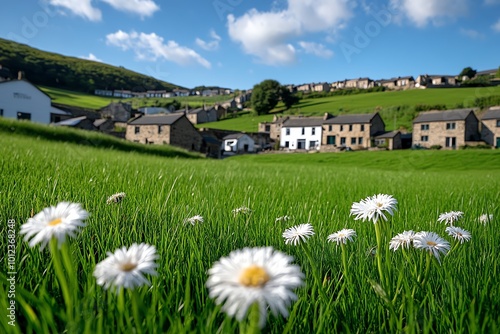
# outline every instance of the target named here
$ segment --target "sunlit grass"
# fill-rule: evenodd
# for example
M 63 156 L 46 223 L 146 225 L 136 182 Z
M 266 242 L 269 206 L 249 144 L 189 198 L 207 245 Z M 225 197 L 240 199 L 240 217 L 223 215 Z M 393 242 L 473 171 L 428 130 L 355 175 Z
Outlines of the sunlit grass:
M 131 332 L 135 329 L 147 333 L 238 333 L 238 322 L 225 316 L 210 298 L 206 287 L 207 271 L 215 261 L 242 247 L 269 246 L 293 256 L 305 275 L 306 286 L 296 290 L 299 298 L 290 308 L 289 319 L 269 317 L 263 333 L 380 333 L 397 332 L 420 333 L 494 333 L 499 331 L 500 288 L 498 281 L 500 233 L 498 227 L 500 188 L 500 174 L 497 151 L 416 152 L 354 152 L 338 154 L 251 156 L 218 160 L 167 158 L 135 152 L 122 152 L 70 143 L 60 143 L 14 133 L 0 135 L 1 176 L 0 181 L 0 220 L 16 219 L 17 229 L 34 213 L 62 201 L 79 202 L 91 214 L 84 229 L 70 244 L 78 279 L 74 292 L 78 297 L 74 312 L 76 321 L 69 325 L 65 319 L 64 302 L 48 252 L 32 248 L 18 236 L 16 245 L 18 274 L 16 279 L 17 327 L 12 328 L 2 321 L 4 332 L 67 332 L 86 333 Z M 399 201 L 398 209 L 387 225 L 386 240 L 408 229 L 432 231 L 451 242 L 445 231 L 446 225 L 436 222 L 440 213 L 455 210 L 464 211 L 464 218 L 457 225 L 471 232 L 472 239 L 430 268 L 427 283 L 423 287 L 411 272 L 425 265 L 425 252 L 411 248 L 407 253 L 413 262 L 408 262 L 400 251 L 383 253 L 384 263 L 390 270 L 388 275 L 390 306 L 371 284 L 379 278 L 375 259 L 369 251 L 377 244 L 372 223 L 356 221 L 348 214 L 352 203 L 377 193 L 391 194 Z M 121 298 L 97 285 L 92 273 L 97 263 L 119 247 L 142 242 L 155 246 L 158 253 L 158 276 L 150 277 L 152 286 L 138 289 L 136 297 L 127 291 Z M 285 245 L 282 234 L 287 227 L 310 222 L 316 232 L 307 242 L 313 264 L 300 247 Z M 329 234 L 344 228 L 354 229 L 358 237 L 345 248 L 345 263 L 340 248 L 326 241 Z M 5 254 L 1 256 L 0 307 L 6 306 Z M 106 204 L 107 197 L 122 191 L 127 195 L 120 203 Z M 195 215 L 202 215 L 205 222 L 195 225 L 185 224 L 184 220 Z M 494 214 L 494 221 L 483 226 L 477 218 L 484 213 Z M 233 215 L 232 210 L 244 206 L 253 210 L 249 215 Z M 275 222 L 276 217 L 291 216 L 291 220 Z M 349 270 L 348 280 L 342 273 Z M 4 237 L 0 244 L 6 250 Z M 314 278 L 313 269 L 321 279 Z

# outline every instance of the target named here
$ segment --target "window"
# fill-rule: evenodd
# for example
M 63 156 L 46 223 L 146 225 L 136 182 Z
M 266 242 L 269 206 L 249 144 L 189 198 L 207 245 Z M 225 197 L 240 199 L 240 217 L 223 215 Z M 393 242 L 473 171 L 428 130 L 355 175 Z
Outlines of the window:
M 429 130 L 429 124 L 421 124 L 421 131 L 425 131 Z
M 446 129 L 448 130 L 452 130 L 456 128 L 456 123 L 454 122 L 450 123 L 446 123 Z
M 496 123 L 496 127 L 500 127 L 500 120 L 497 120 Z M 1 110 L 2 112 L 2 116 L 3 114 L 3 110 Z
M 311 134 L 314 135 L 315 135 L 315 129 L 313 126 Z
M 17 119 L 20 120 L 31 120 L 31 113 L 19 112 L 17 112 Z
M 446 139 L 445 146 L 448 147 L 455 148 L 456 146 L 456 137 L 446 137 Z
M 265 132 L 270 132 L 270 125 L 265 125 Z
M 328 131 L 330 131 L 331 133 L 332 129 L 332 125 L 329 125 Z M 497 121 L 497 127 L 498 126 L 500 126 L 500 125 L 498 125 L 499 124 Z
M 305 135 L 305 129 L 303 126 L 302 129 L 301 134 L 304 135 Z
M 349 127 L 349 131 L 352 131 L 353 129 L 353 125 L 350 124 Z
M 288 128 L 286 128 L 286 135 L 290 135 L 290 129 Z
M 428 136 L 421 136 L 421 142 L 427 142 L 428 140 Z
M 353 137 L 351 139 L 351 145 L 356 145 L 356 139 L 357 138 Z
M 316 141 L 310 141 L 309 144 L 309 149 L 314 149 L 316 146 Z
M 289 146 L 289 141 L 285 141 L 285 147 L 288 148 Z
M 163 132 L 164 129 L 162 125 L 158 125 L 158 134 L 164 133 Z
M 139 126 L 135 126 L 134 132 L 135 134 L 139 134 L 140 132 L 140 127 Z
M 340 125 L 340 131 L 343 131 L 343 125 Z
M 336 145 L 336 136 L 327 136 L 327 144 L 330 145 Z
M 361 126 L 360 124 L 360 129 L 361 131 L 365 131 L 365 127 L 363 123 Z
M 363 144 L 363 137 L 359 137 L 358 140 L 358 144 L 361 145 Z
M 345 137 L 341 137 L 340 140 L 340 145 L 345 145 L 346 143 L 346 138 Z

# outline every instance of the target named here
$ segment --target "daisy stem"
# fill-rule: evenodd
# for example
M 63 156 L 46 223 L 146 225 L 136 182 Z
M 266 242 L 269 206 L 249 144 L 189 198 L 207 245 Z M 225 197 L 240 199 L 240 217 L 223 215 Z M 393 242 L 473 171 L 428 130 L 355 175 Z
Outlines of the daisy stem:
M 350 277 L 348 276 L 347 263 L 347 254 L 346 247 L 344 243 L 341 243 L 342 259 L 343 266 L 344 272 L 344 276 L 346 279 L 346 283 L 350 284 Z
M 257 303 L 253 303 L 249 310 L 248 317 L 248 323 L 246 327 L 242 330 L 239 331 L 243 333 L 253 334 L 259 333 L 261 333 L 259 324 L 260 320 L 260 313 L 259 304 Z
M 323 289 L 323 283 L 322 285 L 323 280 L 320 278 L 319 273 L 316 267 L 311 254 L 308 248 L 306 243 L 303 243 L 303 247 L 302 248 L 311 266 L 316 285 L 318 286 L 319 292 L 322 298 L 326 301 L 328 301 L 328 299 Z
M 135 289 L 131 291 L 132 297 L 132 307 L 135 324 L 137 326 L 135 326 L 137 333 L 141 334 L 142 332 L 142 323 L 139 311 L 139 307 L 140 299 L 137 290 L 136 291 Z
M 55 273 L 62 291 L 63 296 L 66 307 L 66 311 L 67 321 L 68 327 L 72 327 L 74 324 L 73 310 L 74 311 L 72 296 L 66 275 L 63 268 L 61 256 L 61 252 L 58 248 L 58 243 L 57 239 L 53 238 L 50 242 L 50 249 L 52 256 L 52 262 L 54 267 Z M 73 288 L 76 289 L 76 287 Z
M 459 246 L 459 242 L 455 242 L 454 246 L 453 247 L 445 256 L 449 256 L 450 254 L 451 253 L 455 251 L 458 247 Z
M 422 280 L 421 284 L 422 288 L 423 288 L 428 279 L 428 277 L 430 269 L 432 259 L 433 255 L 429 253 L 428 255 L 427 253 L 426 263 L 426 267 L 423 280 Z
M 379 274 L 381 284 L 385 291 L 386 287 L 386 284 L 384 272 L 382 265 L 383 265 L 382 260 L 382 240 L 381 229 L 380 224 L 376 223 L 374 225 L 375 227 L 377 246 L 376 254 L 377 266 Z

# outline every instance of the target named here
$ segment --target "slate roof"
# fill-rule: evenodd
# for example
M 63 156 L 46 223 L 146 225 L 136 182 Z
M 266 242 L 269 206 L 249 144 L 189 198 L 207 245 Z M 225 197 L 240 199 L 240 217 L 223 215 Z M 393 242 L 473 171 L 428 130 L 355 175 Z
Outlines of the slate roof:
M 88 118 L 85 116 L 81 116 L 79 117 L 67 119 L 56 123 L 54 123 L 54 125 L 61 126 L 75 126 L 79 124 L 79 123 Z
M 491 107 L 484 113 L 481 119 L 484 120 L 496 119 L 500 119 L 500 107 Z
M 246 135 L 247 134 L 241 133 L 234 133 L 236 134 L 231 134 L 224 137 L 223 136 L 223 140 L 236 139 L 238 139 Z
M 315 117 L 306 117 L 302 118 L 294 118 L 288 119 L 284 122 L 283 123 L 282 127 L 308 127 L 321 126 L 324 122 L 323 117 L 319 118 Z
M 373 113 L 369 114 L 360 114 L 342 115 L 336 116 L 327 120 L 322 122 L 324 124 L 355 124 L 370 123 L 373 118 L 378 114 L 376 113 Z
M 98 119 L 94 121 L 93 125 L 97 127 L 101 126 L 103 124 L 108 120 L 106 119 Z
M 414 119 L 413 123 L 432 122 L 443 122 L 450 121 L 465 120 L 469 114 L 474 111 L 471 109 L 453 109 L 455 110 L 436 111 L 432 111 L 422 112 Z
M 141 116 L 133 120 L 128 123 L 130 125 L 171 125 L 185 115 L 182 113 L 174 113 L 170 114 L 152 115 L 147 115 Z
M 377 138 L 393 138 L 397 136 L 400 132 L 396 130 L 397 131 L 394 131 L 383 133 L 380 134 L 375 136 Z

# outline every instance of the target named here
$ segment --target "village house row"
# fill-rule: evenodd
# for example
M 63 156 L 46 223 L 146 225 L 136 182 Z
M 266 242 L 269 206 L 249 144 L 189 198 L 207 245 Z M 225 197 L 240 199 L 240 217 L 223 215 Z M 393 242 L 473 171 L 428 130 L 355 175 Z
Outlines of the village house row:
M 168 144 L 203 153 L 212 157 L 219 157 L 223 154 L 234 154 L 274 148 L 283 151 L 322 151 L 361 150 L 377 148 L 396 149 L 412 147 L 454 149 L 467 145 L 474 146 L 482 144 L 500 148 L 500 107 L 491 107 L 480 115 L 479 120 L 475 111 L 471 109 L 463 109 L 421 112 L 414 120 L 412 132 L 386 131 L 384 122 L 379 113 L 334 116 L 327 113 L 322 117 L 275 116 L 273 121 L 260 123 L 256 132 L 248 133 L 210 129 L 196 129 L 195 124 L 216 121 L 225 116 L 226 109 L 221 106 L 206 107 L 179 110 L 175 112 L 162 114 L 134 114 L 129 104 L 113 103 L 100 110 L 88 112 L 66 106 L 52 105 L 50 97 L 25 79 L 0 82 L 0 116 L 60 126 L 67 126 L 89 130 L 99 131 L 117 136 L 130 141 L 146 144 Z

